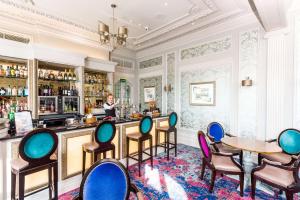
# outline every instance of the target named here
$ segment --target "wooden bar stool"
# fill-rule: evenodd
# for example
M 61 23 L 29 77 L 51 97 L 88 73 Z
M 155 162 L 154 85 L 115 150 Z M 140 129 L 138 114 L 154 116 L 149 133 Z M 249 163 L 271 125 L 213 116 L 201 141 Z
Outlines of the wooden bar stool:
M 44 187 L 31 193 L 26 195 L 27 196 L 31 195 L 35 193 L 43 190 L 49 188 L 49 198 L 52 199 L 53 188 L 52 184 L 54 184 L 54 199 L 57 200 L 58 198 L 58 166 L 57 157 L 55 153 L 57 149 L 58 143 L 58 138 L 55 132 L 51 130 L 47 129 L 37 129 L 28 133 L 21 141 L 19 148 L 19 152 L 20 158 L 13 160 L 11 164 L 12 165 L 11 176 L 11 199 L 16 199 L 16 178 L 18 175 L 19 185 L 18 191 L 19 195 L 19 200 L 23 200 L 25 197 L 24 191 L 25 185 L 25 176 L 47 169 L 48 171 L 48 183 L 47 187 Z
M 82 176 L 83 176 L 85 172 L 86 154 L 87 153 L 91 153 L 93 156 L 93 162 L 96 162 L 99 154 L 103 153 L 103 158 L 106 158 L 106 152 L 111 150 L 112 154 L 112 158 L 115 158 L 115 146 L 112 142 L 115 136 L 116 130 L 115 123 L 110 121 L 104 121 L 97 126 L 93 136 L 94 140 L 93 142 L 83 144 L 82 147 L 83 154 L 82 167 Z
M 127 135 L 126 138 L 126 147 L 127 145 L 126 154 L 126 165 L 128 169 L 128 162 L 129 158 L 133 159 L 137 161 L 138 161 L 139 172 L 139 176 L 141 176 L 140 167 L 141 169 L 141 163 L 149 159 L 151 160 L 151 165 L 153 168 L 153 161 L 152 142 L 152 136 L 150 133 L 152 129 L 153 123 L 153 121 L 151 117 L 150 116 L 146 116 L 142 118 L 139 124 L 139 132 L 137 133 L 132 133 Z M 129 143 L 130 145 L 130 140 L 138 142 L 138 152 L 131 155 L 129 153 L 129 148 L 130 150 Z M 149 154 L 143 150 L 143 142 L 149 140 L 150 146 L 150 154 Z M 143 153 L 144 153 L 150 157 L 144 160 L 143 161 L 142 155 L 143 157 Z M 135 158 L 136 154 L 138 157 L 139 158 Z
M 158 127 L 156 129 L 156 133 L 155 131 L 156 136 L 155 155 L 156 157 L 157 155 L 157 147 L 159 146 L 164 148 L 165 152 L 167 152 L 167 158 L 169 161 L 169 153 L 170 149 L 175 149 L 175 156 L 177 156 L 177 130 L 175 126 L 176 126 L 178 118 L 176 112 L 172 112 L 169 116 L 168 123 L 169 124 L 168 126 Z M 162 132 L 164 133 L 164 143 L 159 143 L 159 133 Z M 170 140 L 170 133 L 174 133 L 174 143 L 171 143 Z M 171 145 L 172 147 L 169 146 Z

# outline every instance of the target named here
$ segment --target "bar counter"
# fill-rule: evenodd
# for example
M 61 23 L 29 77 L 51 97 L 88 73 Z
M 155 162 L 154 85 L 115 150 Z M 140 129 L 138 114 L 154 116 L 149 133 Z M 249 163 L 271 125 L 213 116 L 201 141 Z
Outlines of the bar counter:
M 93 125 L 85 125 L 78 127 L 74 127 L 70 128 L 66 127 L 57 127 L 51 128 L 57 133 L 59 140 L 59 144 L 57 154 L 59 169 L 59 184 L 67 184 L 72 185 L 72 180 L 81 178 L 82 162 L 82 144 L 92 141 L 92 134 L 95 129 L 96 125 Z M 10 187 L 11 179 L 10 175 L 11 171 L 11 161 L 18 157 L 18 147 L 23 135 L 17 135 L 11 136 L 9 135 L 0 139 L 0 177 L 4 177 L 0 181 L 0 199 L 10 199 Z M 139 120 L 121 120 L 116 122 L 116 135 L 112 142 L 116 145 L 116 158 L 121 159 L 125 158 L 126 142 L 126 135 L 135 132 L 139 132 Z M 26 192 L 32 191 L 45 186 L 48 176 L 47 171 L 42 171 L 37 173 L 27 176 L 25 180 L 25 188 Z M 163 115 L 163 116 L 153 118 L 153 127 L 150 134 L 153 136 L 153 145 L 155 145 L 155 128 L 158 127 L 168 125 L 168 117 Z M 137 143 L 131 141 L 130 146 L 130 153 L 133 153 L 137 151 Z M 91 155 L 87 156 L 86 168 L 89 168 L 91 164 Z M 149 143 L 145 142 L 144 148 L 149 148 Z M 108 153 L 107 158 L 111 157 L 110 153 Z M 162 141 L 162 136 L 158 139 Z

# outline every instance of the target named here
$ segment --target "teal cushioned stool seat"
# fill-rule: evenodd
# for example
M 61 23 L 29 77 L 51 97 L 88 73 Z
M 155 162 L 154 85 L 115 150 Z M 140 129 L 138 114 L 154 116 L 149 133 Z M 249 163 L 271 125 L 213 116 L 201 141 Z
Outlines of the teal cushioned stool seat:
M 112 158 L 115 158 L 115 146 L 112 142 L 115 136 L 116 130 L 115 123 L 111 121 L 103 121 L 96 127 L 94 135 L 94 141 L 90 142 L 91 143 L 86 143 L 82 145 L 83 158 L 82 163 L 82 177 L 85 173 L 86 153 L 91 153 L 93 157 L 93 161 L 96 162 L 99 154 L 103 154 L 103 158 L 106 158 L 106 152 L 111 151 Z
M 51 200 L 54 192 L 54 199 L 58 199 L 58 166 L 57 157 L 55 154 L 58 144 L 58 138 L 55 132 L 49 129 L 36 129 L 26 134 L 19 144 L 19 150 L 20 158 L 13 160 L 11 164 L 12 168 L 11 175 L 11 199 L 16 199 L 16 179 L 18 174 L 19 189 L 18 187 L 19 200 L 23 200 L 25 195 L 25 176 L 44 170 L 48 170 L 48 186 L 43 189 L 49 188 L 49 196 Z
M 131 133 L 126 135 L 126 165 L 128 169 L 128 166 L 129 158 L 133 159 L 137 161 L 138 161 L 139 172 L 139 176 L 141 176 L 141 163 L 149 159 L 151 160 L 151 165 L 153 168 L 153 161 L 152 142 L 152 136 L 150 133 L 152 129 L 153 124 L 153 120 L 150 116 L 146 116 L 141 119 L 141 120 L 139 124 L 139 132 L 137 133 Z M 135 141 L 138 143 L 138 152 L 134 154 L 130 155 L 129 153 L 130 145 L 130 140 Z M 150 150 L 150 154 L 143 150 L 143 142 L 147 141 L 148 140 L 149 140 Z M 149 158 L 144 160 L 142 160 L 142 155 L 143 153 L 149 156 Z M 136 154 L 139 158 L 135 158 Z
M 167 157 L 168 161 L 169 159 L 170 150 L 173 149 L 175 150 L 175 158 L 177 155 L 177 130 L 176 126 L 178 119 L 177 113 L 175 112 L 173 112 L 169 114 L 168 121 L 168 126 L 160 126 L 156 128 L 155 135 L 156 135 L 155 140 L 156 138 L 155 145 L 155 155 L 157 155 L 157 148 L 159 147 L 163 147 L 165 152 L 167 153 Z M 160 133 L 163 133 L 164 135 L 164 142 L 162 143 L 160 143 Z M 173 133 L 174 137 L 174 143 L 170 142 L 170 134 Z

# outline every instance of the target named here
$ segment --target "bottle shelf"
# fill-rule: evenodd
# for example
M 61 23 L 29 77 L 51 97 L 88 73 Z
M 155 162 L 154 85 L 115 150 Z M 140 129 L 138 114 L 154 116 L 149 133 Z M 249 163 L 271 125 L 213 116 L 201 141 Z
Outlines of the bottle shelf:
M 95 95 L 86 95 L 83 97 L 92 98 L 90 97 L 101 98 L 105 98 L 103 96 Z
M 25 96 L 13 95 L 0 95 L 0 97 L 12 98 L 16 98 L 17 97 L 22 98 L 20 97 L 25 98 L 29 96 Z
M 76 80 L 65 80 L 51 79 L 46 79 L 38 78 L 38 80 L 42 81 L 46 81 L 59 82 L 65 82 L 65 83 L 69 82 L 73 82 L 74 83 L 78 81 Z
M 9 79 L 20 79 L 25 80 L 29 77 L 19 77 L 5 76 L 0 76 L 0 78 Z

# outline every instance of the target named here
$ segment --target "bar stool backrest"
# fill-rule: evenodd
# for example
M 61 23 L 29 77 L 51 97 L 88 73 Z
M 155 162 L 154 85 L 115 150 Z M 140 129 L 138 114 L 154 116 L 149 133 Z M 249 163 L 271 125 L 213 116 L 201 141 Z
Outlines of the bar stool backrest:
M 174 128 L 176 125 L 178 120 L 177 113 L 176 112 L 172 112 L 169 116 L 169 117 L 168 121 L 169 125 L 170 128 Z
M 299 130 L 290 128 L 291 129 L 287 129 L 281 132 L 278 138 L 278 144 L 282 149 L 285 153 L 292 155 L 296 155 L 300 153 L 300 132 Z
M 58 138 L 55 132 L 49 129 L 41 128 L 43 129 L 37 129 L 32 131 L 25 135 L 25 136 L 21 141 L 19 147 L 19 153 L 22 159 L 26 161 L 30 164 L 47 162 L 50 161 L 50 156 L 56 151 L 58 144 Z
M 89 168 L 87 172 L 84 176 L 80 186 L 80 199 L 89 200 L 124 200 L 128 199 L 129 195 L 130 181 L 128 172 L 122 164 L 116 160 L 110 159 L 104 159 L 95 163 Z
M 206 140 L 205 134 L 201 131 L 199 131 L 198 134 L 198 141 L 204 157 L 205 157 L 206 160 L 210 162 L 211 160 L 211 156 L 212 158 L 210 147 L 209 148 L 208 144 Z
M 114 122 L 110 121 L 103 121 L 96 127 L 95 134 L 95 141 L 100 144 L 111 143 L 111 142 L 114 138 L 115 137 L 116 129 Z
M 140 122 L 139 127 L 140 133 L 142 133 L 144 135 L 149 134 L 151 132 L 153 124 L 153 121 L 151 117 L 150 116 L 146 116 L 142 118 Z
M 214 142 L 220 142 L 221 140 L 224 136 L 224 130 L 221 124 L 217 122 L 213 122 L 209 124 L 207 129 L 207 133 L 210 137 L 214 138 Z

